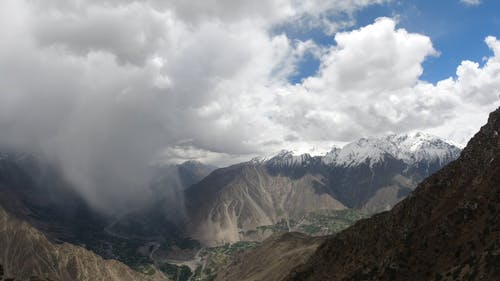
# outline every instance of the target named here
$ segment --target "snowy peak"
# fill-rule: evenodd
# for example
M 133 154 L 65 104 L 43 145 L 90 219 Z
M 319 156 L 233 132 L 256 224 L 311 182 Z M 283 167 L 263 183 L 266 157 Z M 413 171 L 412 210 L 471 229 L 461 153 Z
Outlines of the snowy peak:
M 268 160 L 264 161 L 265 164 L 269 166 L 276 167 L 297 167 L 306 165 L 311 163 L 313 157 L 308 154 L 295 155 L 294 152 L 286 150 L 282 150 L 282 151 L 273 157 Z
M 400 148 L 397 152 L 397 158 L 410 162 L 422 161 L 423 160 L 444 162 L 451 158 L 456 159 L 459 155 L 461 150 L 457 147 L 437 137 L 423 133 L 413 133 L 415 134 L 403 135 L 398 135 L 388 136 L 389 140 L 396 144 Z
M 419 132 L 410 134 L 398 135 L 391 135 L 379 138 L 362 138 L 354 142 L 348 144 L 341 149 L 335 148 L 323 157 L 323 163 L 336 166 L 355 166 L 364 163 L 374 164 L 381 161 L 386 157 L 392 157 L 411 165 L 421 161 L 445 163 L 458 157 L 461 150 L 457 147 L 435 136 Z
M 325 164 L 332 164 L 336 163 L 337 160 L 340 153 L 342 149 L 341 149 L 337 147 L 333 147 L 331 151 L 325 154 L 322 158 L 322 162 Z
M 296 155 L 293 151 L 283 150 L 274 156 L 262 158 L 255 158 L 249 162 L 253 164 L 284 168 L 289 167 L 300 167 L 307 166 L 320 160 L 324 164 L 330 166 L 345 166 L 343 167 L 356 166 L 366 163 L 372 166 L 389 158 L 400 160 L 409 165 L 417 164 L 421 162 L 445 164 L 457 158 L 461 151 L 458 147 L 445 141 L 438 137 L 428 134 L 419 132 L 410 134 L 390 135 L 380 138 L 375 137 L 361 138 L 344 146 L 343 148 L 333 147 L 331 151 L 322 156 L 316 156 L 314 157 L 309 154 L 304 154 Z
M 337 159 L 336 164 L 342 166 L 347 166 L 358 165 L 369 160 L 370 164 L 382 161 L 387 155 L 391 155 L 391 146 L 386 142 L 382 139 L 370 138 L 362 138 L 357 141 L 347 145 L 341 150 Z

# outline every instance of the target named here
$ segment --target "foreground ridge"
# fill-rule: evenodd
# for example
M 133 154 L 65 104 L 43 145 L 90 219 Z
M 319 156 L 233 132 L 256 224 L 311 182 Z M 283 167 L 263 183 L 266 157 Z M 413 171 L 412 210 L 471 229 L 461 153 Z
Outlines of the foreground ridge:
M 397 205 L 390 211 L 359 222 L 352 227 L 329 239 L 321 245 L 307 263 L 294 269 L 284 280 L 479 280 L 498 280 L 500 271 L 500 108 L 490 114 L 488 122 L 471 140 L 458 159 L 422 182 L 409 197 Z
M 167 280 L 158 274 L 151 276 L 146 276 L 134 271 L 118 261 L 112 260 L 105 260 L 92 252 L 85 249 L 68 243 L 58 244 L 53 244 L 40 232 L 27 223 L 11 217 L 0 206 L 0 280 L 20 280 L 67 281 L 90 280 L 123 281 L 152 281 Z

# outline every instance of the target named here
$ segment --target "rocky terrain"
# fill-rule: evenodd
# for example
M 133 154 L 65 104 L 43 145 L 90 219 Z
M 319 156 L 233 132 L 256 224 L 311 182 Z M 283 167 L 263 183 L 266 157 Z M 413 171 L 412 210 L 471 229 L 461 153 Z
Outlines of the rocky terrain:
M 0 207 L 0 280 L 41 280 L 64 281 L 91 280 L 127 281 L 166 280 L 166 278 L 159 273 L 149 276 L 142 275 L 116 260 L 106 260 L 83 248 L 68 244 L 53 244 L 40 232 L 27 223 L 13 218 Z
M 241 232 L 254 229 L 263 225 L 271 225 L 277 222 L 280 218 L 289 217 L 310 211 L 331 209 L 336 210 L 345 209 L 344 205 L 331 196 L 326 188 L 325 179 L 320 175 L 307 174 L 297 179 L 279 175 L 271 176 L 264 166 L 245 163 L 218 170 L 188 189 L 186 193 L 186 205 L 190 223 L 188 232 L 196 239 L 201 241 L 205 244 L 213 245 L 239 241 L 242 237 Z
M 358 222 L 353 226 L 324 242 L 305 264 L 294 268 L 284 280 L 308 281 L 313 280 L 498 280 L 500 271 L 500 108 L 490 115 L 488 122 L 470 141 L 458 159 L 423 181 L 409 197 L 397 205 L 392 210 Z M 260 280 L 282 280 L 280 279 L 264 278 Z

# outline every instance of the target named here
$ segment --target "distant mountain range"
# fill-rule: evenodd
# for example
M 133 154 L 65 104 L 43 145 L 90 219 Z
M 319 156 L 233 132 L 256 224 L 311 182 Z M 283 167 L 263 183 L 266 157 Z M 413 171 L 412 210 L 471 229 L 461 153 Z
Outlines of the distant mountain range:
M 343 149 L 335 148 L 324 156 L 312 156 L 308 154 L 296 155 L 289 151 L 283 151 L 273 157 L 267 158 L 256 158 L 251 161 L 216 170 L 201 181 L 186 190 L 185 199 L 189 222 L 188 233 L 204 243 L 214 244 L 238 241 L 242 239 L 257 239 L 262 238 L 253 236 L 247 237 L 246 233 L 260 226 L 274 224 L 280 220 L 292 218 L 304 213 L 320 210 L 339 210 L 347 208 L 361 209 L 368 213 L 373 213 L 389 209 L 411 192 L 419 182 L 459 156 L 461 149 L 436 137 L 421 133 L 408 135 L 392 135 L 382 138 L 363 138 L 347 145 Z

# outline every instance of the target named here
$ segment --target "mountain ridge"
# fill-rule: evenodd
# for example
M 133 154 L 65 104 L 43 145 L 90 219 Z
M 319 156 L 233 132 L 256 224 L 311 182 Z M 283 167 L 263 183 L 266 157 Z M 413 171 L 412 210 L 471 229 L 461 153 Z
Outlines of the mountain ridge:
M 346 144 L 342 148 L 334 147 L 328 152 L 322 155 L 313 156 L 307 153 L 301 154 L 297 154 L 293 151 L 289 150 L 282 150 L 274 156 L 253 158 L 250 162 L 273 166 L 296 166 L 310 164 L 313 159 L 320 159 L 324 164 L 334 166 L 347 166 L 358 165 L 367 161 L 374 163 L 381 160 L 386 154 L 410 164 L 423 160 L 432 161 L 448 162 L 451 159 L 456 159 L 460 153 L 461 149 L 453 144 L 439 137 L 425 133 L 419 132 L 408 134 L 393 134 L 382 137 L 364 137 Z
M 89 280 L 130 281 L 154 281 L 167 280 L 158 272 L 153 276 L 146 276 L 134 271 L 118 261 L 112 260 L 106 260 L 83 248 L 66 243 L 60 244 L 53 244 L 39 231 L 26 222 L 10 217 L 4 209 L 0 206 L 0 257 L 1 273 L 0 280 L 37 280 L 66 281 Z
M 363 209 L 367 212 L 375 212 L 391 207 L 413 189 L 419 181 L 458 156 L 459 149 L 437 138 L 417 133 L 414 137 L 394 136 L 383 138 L 363 139 L 352 143 L 362 142 L 367 149 L 377 145 L 384 149 L 381 157 L 374 161 L 367 157 L 374 154 L 363 154 L 366 161 L 361 161 L 356 165 L 351 165 L 325 163 L 325 156 L 312 156 L 308 154 L 296 155 L 289 151 L 284 150 L 272 157 L 255 159 L 216 170 L 198 183 L 188 188 L 185 193 L 187 214 L 189 223 L 187 233 L 198 239 L 205 241 L 224 243 L 229 241 L 234 242 L 243 239 L 261 239 L 267 236 L 246 238 L 241 233 L 266 225 L 272 225 L 283 219 L 287 220 L 301 213 L 327 209 L 338 210 L 349 208 Z M 348 145 L 343 155 L 352 155 L 353 148 Z M 400 150 L 397 146 L 401 144 L 406 144 Z M 359 152 L 352 157 L 359 157 Z
M 330 238 L 319 247 L 306 264 L 296 267 L 284 280 L 289 281 L 328 280 L 494 280 L 500 276 L 500 143 L 500 108 L 490 114 L 488 121 L 469 142 L 458 159 L 452 162 L 438 172 L 424 180 L 410 196 L 395 206 L 393 210 L 376 215 L 369 219 L 360 221 L 353 226 Z

